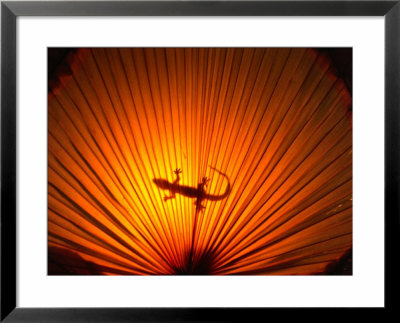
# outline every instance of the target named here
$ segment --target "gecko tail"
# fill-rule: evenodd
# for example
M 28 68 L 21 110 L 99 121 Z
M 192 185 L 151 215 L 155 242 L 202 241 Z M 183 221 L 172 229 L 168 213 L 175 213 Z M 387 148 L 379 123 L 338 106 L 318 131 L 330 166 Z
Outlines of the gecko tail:
M 220 174 L 221 175 L 227 180 L 227 187 L 224 193 L 220 195 L 215 195 L 207 194 L 206 199 L 213 201 L 216 201 L 221 200 L 227 197 L 229 194 L 231 190 L 231 187 L 229 179 L 227 175 L 214 167 L 210 165 L 207 166 L 209 167 Z
M 220 171 L 216 168 L 210 165 L 208 165 L 208 167 L 216 171 L 222 175 L 226 175 Z

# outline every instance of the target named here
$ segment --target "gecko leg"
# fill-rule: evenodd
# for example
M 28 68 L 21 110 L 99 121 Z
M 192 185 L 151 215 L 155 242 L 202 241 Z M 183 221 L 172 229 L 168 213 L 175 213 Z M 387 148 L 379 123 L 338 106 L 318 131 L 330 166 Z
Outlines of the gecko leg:
M 180 180 L 180 178 L 179 174 L 182 173 L 182 170 L 178 168 L 174 170 L 175 175 L 176 173 L 176 178 L 174 182 L 173 183 L 173 184 L 177 184 Z
M 164 196 L 164 201 L 169 201 L 167 200 L 171 199 L 175 198 L 175 194 L 170 195 L 172 196 Z
M 210 180 L 211 179 L 207 177 L 203 177 L 202 180 L 202 184 L 203 186 L 207 186 L 207 185 Z
M 203 204 L 199 203 L 197 201 L 193 204 L 196 205 L 196 210 L 198 210 L 200 212 L 204 211 L 205 207 Z

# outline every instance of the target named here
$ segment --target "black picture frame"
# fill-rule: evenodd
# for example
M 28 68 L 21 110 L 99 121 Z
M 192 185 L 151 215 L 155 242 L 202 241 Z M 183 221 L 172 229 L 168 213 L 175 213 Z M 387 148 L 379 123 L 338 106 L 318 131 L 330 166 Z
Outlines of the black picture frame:
M 17 39 L 16 20 L 18 16 L 383 16 L 385 20 L 385 259 L 385 307 L 364 311 L 371 319 L 375 314 L 381 321 L 383 312 L 395 311 L 397 306 L 396 297 L 399 285 L 396 261 L 399 243 L 399 162 L 400 152 L 399 148 L 400 68 L 400 1 L 380 1 L 89 1 L 85 2 L 29 1 L 2 1 L 1 6 L 1 321 L 8 322 L 147 322 L 175 321 L 173 322 L 200 321 L 239 321 L 246 322 L 260 319 L 261 321 L 271 319 L 269 311 L 279 311 L 280 319 L 285 319 L 286 314 L 296 311 L 303 315 L 305 309 L 296 309 L 234 308 L 61 308 L 16 308 L 17 291 L 16 280 L 16 165 L 16 43 Z M 336 309 L 324 309 L 330 314 L 313 314 L 317 320 L 319 315 L 335 316 L 339 319 L 350 319 L 349 312 L 337 314 Z

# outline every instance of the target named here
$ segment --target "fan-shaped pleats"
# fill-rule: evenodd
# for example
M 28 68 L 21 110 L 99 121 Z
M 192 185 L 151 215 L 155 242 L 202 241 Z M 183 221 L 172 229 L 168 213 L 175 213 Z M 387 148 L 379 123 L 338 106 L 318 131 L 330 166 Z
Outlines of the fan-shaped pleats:
M 335 75 L 328 58 L 311 49 L 219 48 L 98 49 L 78 49 L 69 55 L 48 95 L 48 225 L 49 262 L 57 258 L 58 265 L 73 273 L 128 274 L 208 274 L 217 275 L 240 274 L 309 274 L 324 273 L 328 265 L 339 260 L 352 246 L 352 142 L 351 97 L 343 81 Z M 170 186 L 157 185 L 154 179 L 168 180 Z M 74 257 L 56 257 L 61 249 L 65 256 L 72 252 Z M 203 177 L 211 179 L 204 186 Z

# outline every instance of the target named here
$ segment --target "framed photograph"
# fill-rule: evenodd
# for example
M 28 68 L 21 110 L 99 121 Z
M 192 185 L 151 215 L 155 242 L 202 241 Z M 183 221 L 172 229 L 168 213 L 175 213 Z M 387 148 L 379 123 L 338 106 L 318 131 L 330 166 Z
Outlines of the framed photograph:
M 242 321 L 254 315 L 268 315 L 268 311 L 311 309 L 376 309 L 379 316 L 396 306 L 391 292 L 399 286 L 393 257 L 398 246 L 399 32 L 399 1 L 144 1 L 38 2 L 2 1 L 1 126 L 1 320 L 6 322 L 35 321 L 70 322 L 99 321 Z

